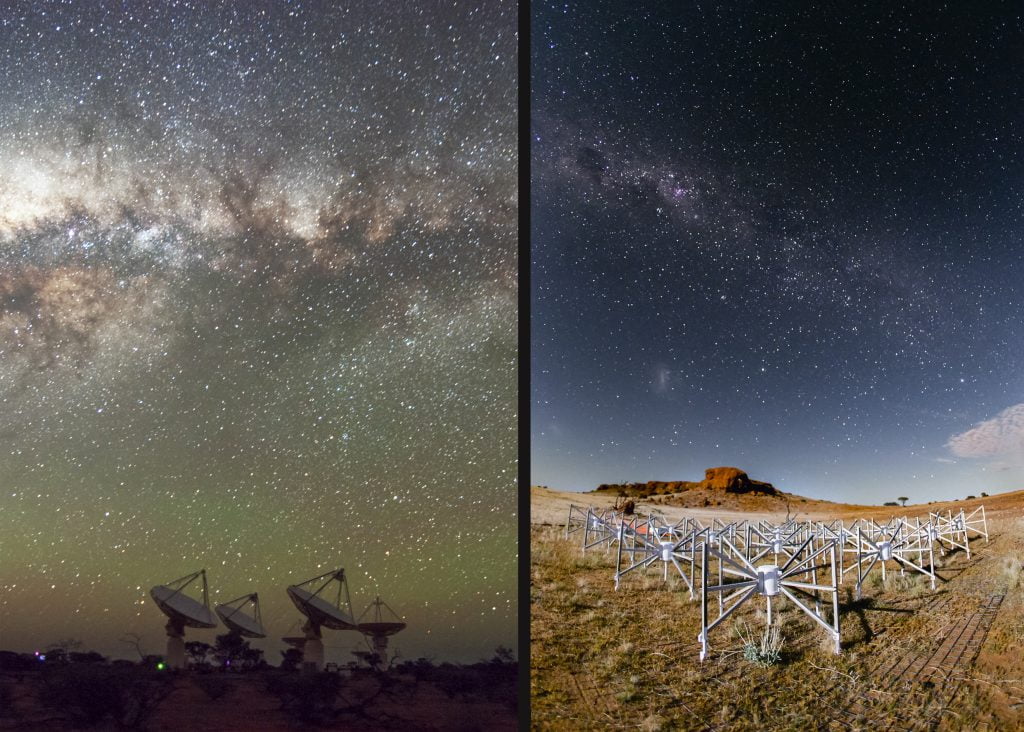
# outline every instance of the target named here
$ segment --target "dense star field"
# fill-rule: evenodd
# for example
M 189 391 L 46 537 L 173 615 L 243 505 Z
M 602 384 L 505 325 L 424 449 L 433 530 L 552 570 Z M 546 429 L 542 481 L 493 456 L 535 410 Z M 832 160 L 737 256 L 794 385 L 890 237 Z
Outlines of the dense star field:
M 339 566 L 347 568 L 357 615 L 379 593 L 410 626 L 391 643 L 404 657 L 473 662 L 516 642 L 517 33 L 515 5 L 494 0 L 454 5 L 265 1 L 220 3 L 162 2 L 12 2 L 0 10 L 0 399 L 0 648 L 28 651 L 69 636 L 104 654 L 131 658 L 135 651 L 117 639 L 136 631 L 147 653 L 164 652 L 164 618 L 149 598 L 148 589 L 206 567 L 213 603 L 259 591 L 270 638 L 254 642 L 274 665 L 300 617 L 283 588 Z M 357 634 L 326 631 L 327 660 L 345 663 L 362 643 Z M 210 643 L 219 629 L 186 634 Z
M 1015 8 L 941 3 L 913 10 L 887 4 L 864 7 L 739 3 L 668 4 L 642 10 L 619 3 L 538 2 L 533 6 L 531 139 L 532 173 L 532 483 L 573 490 L 626 481 L 701 479 L 704 467 L 734 465 L 789 492 L 852 501 L 928 500 L 1020 488 L 1024 458 L 1024 258 L 1021 253 L 1022 101 L 1018 77 L 1024 32 Z

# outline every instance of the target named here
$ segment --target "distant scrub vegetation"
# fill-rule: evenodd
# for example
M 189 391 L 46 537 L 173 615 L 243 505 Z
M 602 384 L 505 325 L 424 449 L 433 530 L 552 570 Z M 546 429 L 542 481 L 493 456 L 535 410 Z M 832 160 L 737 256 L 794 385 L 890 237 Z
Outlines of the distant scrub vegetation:
M 375 727 L 386 721 L 401 727 L 402 717 L 382 719 L 378 701 L 388 707 L 399 706 L 416 697 L 421 684 L 445 695 L 451 703 L 487 701 L 499 703 L 513 714 L 516 708 L 518 665 L 510 649 L 498 646 L 492 659 L 468 665 L 436 664 L 425 658 L 403 661 L 384 671 L 352 661 L 344 669 L 345 673 L 331 672 L 308 673 L 298 671 L 294 649 L 282 653 L 282 665 L 275 668 L 245 652 L 248 646 L 231 639 L 214 645 L 190 644 L 191 666 L 184 672 L 165 668 L 160 657 L 140 654 L 141 661 L 109 660 L 95 652 L 68 652 L 69 642 L 38 655 L 0 650 L 0 719 L 25 722 L 14 701 L 14 686 L 27 684 L 33 690 L 29 695 L 47 715 L 43 723 L 60 728 L 145 729 L 164 700 L 183 684 L 195 684 L 209 699 L 232 705 L 233 691 L 247 677 L 259 680 L 267 692 L 280 699 L 280 709 L 299 725 L 350 725 L 354 728 Z M 237 663 L 225 664 L 227 658 L 235 658 Z M 211 655 L 218 665 L 207 663 Z

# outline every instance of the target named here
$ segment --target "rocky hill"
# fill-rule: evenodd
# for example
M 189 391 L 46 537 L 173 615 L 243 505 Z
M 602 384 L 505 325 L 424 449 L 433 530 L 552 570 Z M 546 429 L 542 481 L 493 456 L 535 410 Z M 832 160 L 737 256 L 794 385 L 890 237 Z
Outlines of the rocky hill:
M 743 470 L 733 467 L 706 468 L 704 481 L 649 481 L 645 483 L 601 484 L 594 492 L 599 494 L 624 495 L 631 497 L 644 498 L 669 495 L 695 490 L 700 491 L 775 496 L 779 493 L 771 483 L 753 480 Z

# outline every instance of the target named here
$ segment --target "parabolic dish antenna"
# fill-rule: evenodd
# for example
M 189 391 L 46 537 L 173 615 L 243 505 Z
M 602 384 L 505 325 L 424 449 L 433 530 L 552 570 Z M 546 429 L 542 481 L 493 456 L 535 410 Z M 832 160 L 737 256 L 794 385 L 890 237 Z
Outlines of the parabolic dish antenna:
M 365 634 L 382 635 L 392 635 L 406 628 L 406 623 L 402 622 L 397 614 L 385 603 L 377 596 L 375 600 L 363 613 L 358 624 L 358 629 Z M 373 615 L 366 622 L 362 619 L 373 609 Z M 383 614 L 386 608 L 388 615 Z
M 158 607 L 173 621 L 178 622 L 185 626 L 200 628 L 216 628 L 217 622 L 208 605 L 208 591 L 205 570 L 200 571 L 174 581 L 166 585 L 159 585 L 152 588 L 150 593 Z M 196 579 L 201 577 L 203 586 L 203 599 L 202 603 L 183 593 L 184 589 Z
M 262 638 L 266 637 L 262 622 L 258 596 L 256 592 L 216 606 L 216 613 L 228 628 L 245 637 L 254 638 Z M 251 604 L 253 608 L 251 614 L 245 611 L 245 606 Z
M 347 583 L 343 569 L 339 569 L 286 588 L 295 606 L 316 625 L 338 630 L 356 630 L 357 625 L 353 617 Z M 338 581 L 337 601 L 333 604 L 320 595 L 334 580 Z M 304 586 L 326 578 L 328 579 L 315 590 L 311 591 Z M 345 606 L 342 606 L 342 592 L 344 592 Z
M 184 643 L 183 639 L 185 627 L 202 628 L 213 628 L 217 626 L 216 618 L 209 608 L 207 581 L 204 569 L 199 571 L 176 580 L 166 585 L 158 585 L 152 588 L 150 593 L 155 603 L 168 618 L 165 628 L 168 636 L 166 660 L 167 665 L 173 668 L 184 668 Z M 198 578 L 202 578 L 203 596 L 202 603 L 184 593 L 185 588 Z
M 180 593 L 169 586 L 160 585 L 151 589 L 151 595 L 162 612 L 173 620 L 179 621 L 184 626 L 199 628 L 215 628 L 217 623 L 209 607 L 186 595 Z
M 323 670 L 324 656 L 321 627 L 325 627 L 338 630 L 358 630 L 357 624 L 354 619 L 348 587 L 344 569 L 337 569 L 301 583 L 287 587 L 287 593 L 297 608 L 308 620 L 303 626 L 305 637 L 301 647 L 303 651 L 303 667 L 308 670 Z M 327 601 L 325 591 L 332 582 L 337 582 L 338 586 L 335 602 Z M 344 605 L 341 603 L 344 594 Z
M 406 623 L 402 622 L 397 613 L 377 596 L 374 602 L 363 611 L 357 627 L 364 636 L 372 640 L 373 650 L 377 657 L 375 665 L 388 663 L 387 654 L 388 637 L 406 628 Z M 372 612 L 367 621 L 362 619 Z

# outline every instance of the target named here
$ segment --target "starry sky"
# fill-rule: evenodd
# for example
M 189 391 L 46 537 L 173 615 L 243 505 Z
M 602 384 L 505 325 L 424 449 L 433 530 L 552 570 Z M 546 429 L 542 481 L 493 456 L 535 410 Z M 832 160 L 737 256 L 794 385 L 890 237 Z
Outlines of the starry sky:
M 438 4 L 280 0 L 35 2 L 14 0 L 0 7 L 0 475 L 0 648 L 26 652 L 68 636 L 110 657 L 135 655 L 119 638 L 138 632 L 148 654 L 165 650 L 164 619 L 149 597 L 149 589 L 206 567 L 213 602 L 258 591 L 271 638 L 254 642 L 274 664 L 300 618 L 283 588 L 337 567 L 347 569 L 357 615 L 378 593 L 409 625 L 392 643 L 404 657 L 473 662 L 516 642 L 517 310 L 517 18 L 514 3 L 491 0 Z M 358 634 L 326 631 L 327 660 L 345 663 L 362 644 Z M 220 630 L 188 631 L 186 640 L 212 640 Z
M 1024 488 L 1024 228 L 1020 65 L 1024 59 L 1024 22 L 1010 3 L 835 4 L 730 2 L 633 5 L 545 1 L 533 4 L 531 140 L 531 482 L 565 490 L 590 490 L 604 482 L 701 479 L 705 468 L 731 464 L 786 491 L 819 498 L 871 503 L 907 496 L 915 502 Z

